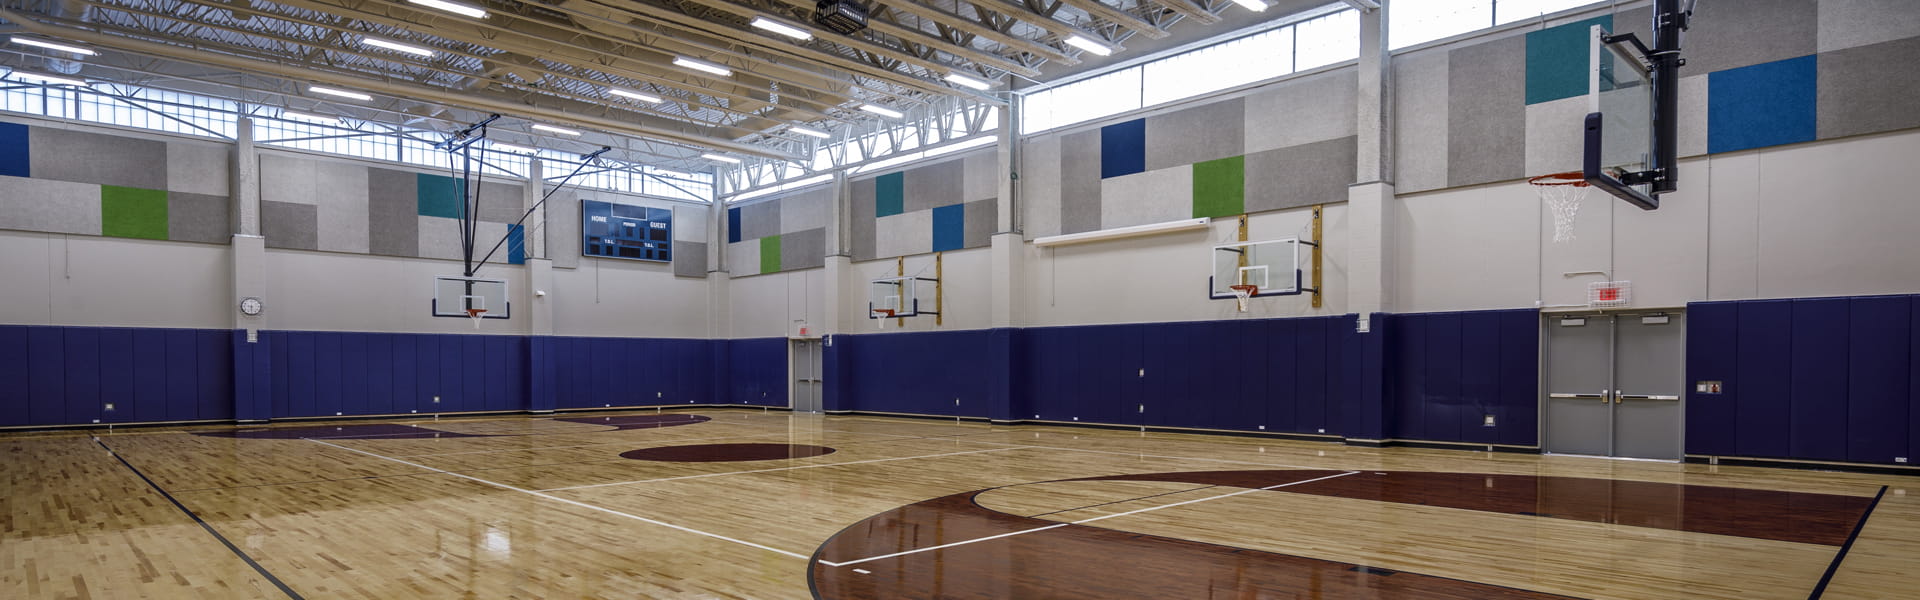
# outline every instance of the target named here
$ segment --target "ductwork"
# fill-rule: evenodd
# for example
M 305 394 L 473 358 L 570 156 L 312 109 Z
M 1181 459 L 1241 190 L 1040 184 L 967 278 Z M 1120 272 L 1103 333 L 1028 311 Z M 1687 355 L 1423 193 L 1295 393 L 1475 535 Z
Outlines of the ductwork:
M 78 0 L 59 0 L 50 4 L 47 9 L 49 15 L 85 23 L 91 21 L 88 12 L 88 5 Z M 69 75 L 77 74 L 82 70 L 84 63 L 77 59 L 53 58 L 45 58 L 45 68 L 49 71 Z

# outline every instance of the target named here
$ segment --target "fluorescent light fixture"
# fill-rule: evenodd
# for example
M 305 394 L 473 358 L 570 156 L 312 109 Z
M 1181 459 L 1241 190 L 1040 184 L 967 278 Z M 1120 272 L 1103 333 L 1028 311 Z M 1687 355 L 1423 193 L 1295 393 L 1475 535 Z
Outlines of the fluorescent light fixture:
M 977 90 L 988 90 L 992 85 L 986 81 L 957 73 L 950 73 L 945 78 L 946 81 L 965 87 Z
M 309 86 L 309 92 L 353 99 L 361 101 L 368 101 L 373 100 L 371 96 L 367 94 L 337 89 L 318 86 Z
M 572 136 L 580 136 L 581 132 L 573 130 L 550 126 L 542 124 L 533 124 L 531 128 L 537 130 L 563 135 Z
M 13 70 L 9 75 L 13 78 L 28 81 L 35 81 L 51 85 L 65 85 L 85 87 L 87 82 L 77 79 L 17 70 Z
M 280 115 L 284 119 L 292 119 L 325 123 L 336 123 L 340 122 L 341 118 L 293 111 L 283 110 Z
M 528 154 L 532 154 L 536 153 L 533 149 L 529 148 L 499 143 L 490 143 L 489 148 L 496 151 L 511 153 Z
M 1269 7 L 1264 0 L 1233 0 L 1233 2 L 1249 10 L 1257 12 L 1263 12 Z
M 701 157 L 707 159 L 732 164 L 740 164 L 742 160 L 735 158 L 716 154 L 709 153 L 701 155 Z
M 12 43 L 38 47 L 86 56 L 94 56 L 98 53 L 86 48 L 56 43 L 36 39 L 15 36 L 11 38 Z
M 1126 238 L 1205 228 L 1210 224 L 1210 218 L 1197 218 L 1079 233 L 1035 238 L 1033 244 L 1042 247 L 1082 243 Z
M 374 38 L 368 38 L 362 38 L 362 42 L 367 45 L 406 53 L 424 57 L 434 57 L 435 51 L 431 49 Z
M 895 110 L 881 106 L 870 104 L 863 104 L 858 108 L 863 111 L 882 116 L 895 119 L 903 118 L 904 114 Z
M 686 68 L 709 73 L 720 76 L 731 76 L 731 70 L 724 66 L 713 63 L 687 57 L 683 56 L 678 56 L 673 60 L 673 64 Z
M 1105 44 L 1080 35 L 1075 34 L 1068 37 L 1065 41 L 1067 44 L 1100 56 L 1107 56 L 1113 53 L 1113 48 Z
M 761 16 L 756 16 L 750 23 L 752 27 L 768 31 L 799 40 L 809 40 L 813 38 L 812 34 L 807 31 L 788 24 Z
M 796 125 L 788 128 L 790 132 L 822 139 L 827 139 L 833 137 L 830 133 L 806 127 Z
M 488 12 L 478 7 L 444 0 L 407 0 L 411 3 L 439 10 L 479 19 L 487 18 Z
M 977 136 L 964 141 L 930 149 L 923 152 L 924 157 L 933 157 L 993 144 L 998 142 L 998 135 L 986 134 Z
M 663 98 L 656 96 L 638 92 L 615 88 L 611 88 L 607 91 L 613 95 L 624 97 L 649 103 L 657 103 L 662 102 Z

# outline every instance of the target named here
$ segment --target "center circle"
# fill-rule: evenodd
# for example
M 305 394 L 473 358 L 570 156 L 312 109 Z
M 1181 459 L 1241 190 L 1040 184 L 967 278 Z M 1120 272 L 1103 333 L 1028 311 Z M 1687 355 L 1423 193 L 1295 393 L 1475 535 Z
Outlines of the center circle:
M 671 446 L 638 449 L 625 452 L 619 455 L 626 459 L 675 462 L 739 462 L 803 458 L 824 455 L 836 452 L 835 448 L 811 445 L 764 443 L 732 443 Z

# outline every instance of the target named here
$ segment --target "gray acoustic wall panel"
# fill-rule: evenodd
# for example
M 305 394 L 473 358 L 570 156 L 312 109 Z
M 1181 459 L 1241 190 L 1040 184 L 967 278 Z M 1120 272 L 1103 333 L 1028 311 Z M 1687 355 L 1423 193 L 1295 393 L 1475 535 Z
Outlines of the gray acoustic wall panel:
M 1581 170 L 1584 153 L 1584 120 L 1590 108 L 1588 96 L 1575 96 L 1526 106 L 1525 145 L 1525 174 L 1529 176 Z
M 166 172 L 167 190 L 212 196 L 228 196 L 232 150 L 229 146 L 186 142 L 171 142 L 166 144 L 167 150 Z
M 876 233 L 875 250 L 878 257 L 891 257 L 926 253 L 932 250 L 932 210 L 911 211 L 879 218 L 875 220 Z
M 674 243 L 672 264 L 674 276 L 682 277 L 703 278 L 707 276 L 707 244 L 703 242 L 687 241 L 677 241 Z
M 851 251 L 853 260 L 870 260 L 876 258 L 876 183 L 874 179 L 850 180 L 850 208 Z
M 966 155 L 964 159 L 964 171 L 963 197 L 967 202 L 991 199 L 998 196 L 999 170 L 997 165 L 998 149 L 990 149 L 986 151 L 979 151 Z
M 1191 198 L 1193 187 L 1193 167 L 1188 164 L 1120 176 L 1101 180 L 1100 213 L 1099 229 L 1109 229 L 1193 218 L 1192 203 L 1180 201 Z
M 1018 179 L 1013 182 L 1021 200 L 1017 206 L 1022 213 L 1019 225 L 1027 239 L 1055 235 L 1060 232 L 1061 200 L 1061 150 L 1060 137 L 1056 135 L 1042 135 L 1026 141 L 1020 156 L 1020 163 L 1017 168 Z
M 1818 5 L 1817 47 L 1821 53 L 1890 41 L 1910 37 L 1920 37 L 1920 11 L 1909 10 L 1913 5 L 1913 0 L 1819 0 Z
M 457 260 L 462 258 L 461 235 L 459 221 L 454 218 L 418 216 L 419 233 L 418 256 L 424 258 L 449 259 Z
M 230 242 L 229 201 L 228 197 L 175 191 L 168 193 L 168 240 L 225 244 Z
M 829 210 L 835 195 L 835 187 L 830 184 L 819 186 L 780 198 L 777 202 L 781 204 L 779 232 L 783 235 L 792 232 L 823 228 L 827 225 Z
M 45 179 L 9 177 L 0 179 L 0 229 L 95 235 L 102 235 L 101 189 L 99 185 Z
M 570 189 L 563 189 L 553 194 L 545 204 L 548 222 L 546 236 L 549 254 L 556 268 L 576 268 L 581 262 L 580 198 L 577 191 Z
M 1694 26 L 1684 37 L 1685 74 L 1705 73 L 1814 54 L 1817 50 L 1818 10 L 1816 0 L 1739 0 L 1733 1 L 1700 2 L 1695 9 Z M 1642 32 L 1650 28 L 1650 17 L 1646 11 L 1625 11 L 1616 21 L 1616 30 Z M 1651 35 L 1640 33 L 1641 39 L 1651 46 Z
M 1445 188 L 1448 180 L 1448 75 L 1450 52 L 1429 50 L 1394 58 L 1394 96 L 1395 178 L 1396 190 L 1403 193 Z
M 824 267 L 825 251 L 825 230 L 821 228 L 811 229 L 780 234 L 781 271 L 787 271 L 800 269 Z
M 1067 234 L 1098 230 L 1101 225 L 1101 170 L 1100 131 L 1096 129 L 1061 136 L 1061 153 L 1059 208 L 1059 234 Z
M 1357 68 L 1345 68 L 1290 81 L 1245 97 L 1245 139 L 1244 154 L 1356 135 Z
M 419 232 L 417 186 L 417 177 L 412 173 L 377 168 L 367 170 L 368 238 L 368 251 L 374 254 L 407 257 L 417 256 L 419 245 Z
M 266 245 L 271 248 L 310 250 L 318 250 L 317 227 L 317 205 L 262 200 L 261 205 L 261 225 Z
M 317 209 L 317 233 L 318 249 L 337 252 L 368 253 L 370 249 L 369 168 L 351 163 L 325 161 L 317 163 L 316 175 L 320 184 Z
M 709 213 L 707 208 L 694 206 L 678 205 L 673 207 L 672 215 L 673 238 L 676 245 L 685 242 L 703 243 L 708 241 L 709 236 L 707 218 Z M 681 251 L 677 248 L 673 251 L 677 259 Z
M 1245 209 L 1249 213 L 1345 201 L 1354 176 L 1353 166 L 1357 159 L 1357 136 L 1341 138 L 1249 154 L 1245 160 Z
M 739 207 L 740 213 L 740 226 L 739 239 L 745 240 L 772 236 L 781 233 L 781 203 L 776 200 L 769 200 Z
M 1150 171 L 1240 155 L 1245 152 L 1246 108 L 1243 98 L 1230 98 L 1147 118 L 1145 125 L 1145 169 Z
M 1678 100 L 1679 115 L 1676 123 L 1677 151 L 1681 157 L 1697 156 L 1706 154 L 1708 140 L 1710 77 L 1704 74 L 1681 78 L 1680 93 Z
M 261 200 L 266 201 L 313 205 L 318 203 L 319 188 L 317 174 L 320 162 L 269 152 L 259 154 Z
M 966 202 L 963 209 L 964 220 L 963 246 L 967 248 L 985 247 L 991 245 L 991 236 L 995 231 L 998 218 L 998 204 L 995 199 Z
M 1920 36 L 1893 41 L 1845 49 L 1822 54 L 1818 58 L 1817 94 L 1816 101 L 1818 138 L 1829 138 L 1909 128 L 1920 127 L 1920 90 Z
M 1525 108 L 1525 36 L 1514 36 L 1455 50 L 1450 60 L 1448 91 L 1448 184 L 1455 187 L 1521 178 L 1524 174 L 1526 113 Z
M 520 219 L 525 210 L 523 195 L 524 184 L 487 181 L 480 184 L 479 205 L 477 215 L 480 220 L 511 224 Z
M 29 127 L 29 143 L 31 148 L 30 165 L 32 176 L 37 178 L 158 190 L 167 190 L 168 162 L 167 143 L 159 141 L 40 127 Z
M 903 176 L 903 211 L 908 212 L 922 211 L 963 202 L 964 180 L 964 159 L 955 159 L 906 169 Z

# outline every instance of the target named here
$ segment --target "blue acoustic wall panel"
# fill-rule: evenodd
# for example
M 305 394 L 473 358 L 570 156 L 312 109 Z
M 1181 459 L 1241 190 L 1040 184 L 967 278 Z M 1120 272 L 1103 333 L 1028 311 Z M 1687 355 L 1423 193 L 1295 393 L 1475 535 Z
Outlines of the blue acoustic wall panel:
M 1851 298 L 1849 316 L 1847 460 L 1857 462 L 1892 463 L 1896 457 L 1907 457 L 1908 444 L 1910 395 L 1911 300 L 1904 296 Z
M 727 210 L 727 219 L 728 243 L 737 243 L 741 241 L 741 207 L 732 207 Z
M 1687 394 L 1685 444 L 1687 453 L 1706 455 L 1732 455 L 1736 449 L 1735 429 L 1737 400 L 1743 388 L 1736 378 L 1735 350 L 1738 346 L 1739 324 L 1739 305 L 1735 303 L 1696 303 L 1689 306 L 1686 321 L 1686 381 L 1721 381 L 1726 384 L 1721 394 L 1703 393 L 1689 386 Z
M 1710 73 L 1708 84 L 1708 152 L 1719 153 L 1815 140 L 1816 135 L 1818 62 L 1816 56 L 1807 56 Z
M 1393 439 L 1533 446 L 1537 444 L 1538 314 L 1533 310 L 1512 310 L 1390 315 L 1382 353 L 1388 379 L 1381 430 Z M 1484 417 L 1494 415 L 1495 427 L 1484 426 Z M 1363 343 L 1372 334 L 1357 334 Z M 1360 376 L 1364 378 L 1367 366 L 1362 365 Z M 1354 400 L 1364 408 L 1363 398 Z
M 1709 424 L 1715 427 L 1730 428 L 1733 439 L 1732 454 L 1761 457 L 1786 457 L 1791 455 L 1789 440 L 1792 415 L 1791 390 L 1791 352 L 1793 333 L 1785 324 L 1791 321 L 1793 303 L 1789 300 L 1734 303 L 1737 314 L 1738 342 L 1730 350 L 1734 367 L 1732 378 L 1740 382 L 1739 402 L 1727 404 L 1730 413 L 1716 416 L 1724 421 Z
M 1101 167 L 1101 178 L 1109 178 L 1143 172 L 1145 168 L 1145 139 L 1146 123 L 1144 118 L 1102 127 L 1100 137 Z
M 1791 315 L 1791 402 L 1790 451 L 1793 458 L 1846 461 L 1848 416 L 1849 304 L 1845 299 L 1794 300 Z M 1746 382 L 1737 382 L 1744 389 Z
M 932 251 L 937 252 L 963 249 L 965 240 L 965 204 L 960 204 L 932 208 Z
M 23 177 L 31 177 L 31 164 L 28 126 L 21 124 L 0 122 L 0 176 Z

